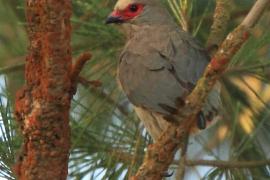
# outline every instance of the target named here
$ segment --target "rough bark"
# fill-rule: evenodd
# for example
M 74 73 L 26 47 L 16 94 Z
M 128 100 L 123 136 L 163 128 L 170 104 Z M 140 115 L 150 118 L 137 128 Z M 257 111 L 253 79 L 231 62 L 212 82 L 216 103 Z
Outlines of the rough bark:
M 215 51 L 215 45 L 218 49 L 218 47 L 225 37 L 228 26 L 231 16 L 231 12 L 232 8 L 231 7 L 233 3 L 233 0 L 216 0 L 216 7 L 213 19 L 213 23 L 211 27 L 211 29 L 206 46 L 210 51 L 210 53 L 214 53 Z
M 210 55 L 213 55 L 217 50 L 219 46 L 222 42 L 226 35 L 227 30 L 231 17 L 232 8 L 233 0 L 216 0 L 216 6 L 215 13 L 213 19 L 213 24 L 212 24 L 210 33 L 207 41 L 206 46 Z
M 26 14 L 28 35 L 30 41 L 28 54 L 26 58 L 26 64 L 25 73 L 26 85 L 17 94 L 15 112 L 17 122 L 20 126 L 24 141 L 20 156 L 17 163 L 14 168 L 17 178 L 21 180 L 65 180 L 67 176 L 68 162 L 70 143 L 69 113 L 71 96 L 72 96 L 71 90 L 72 84 L 70 75 L 72 71 L 72 62 L 70 42 L 71 32 L 71 28 L 70 19 L 72 10 L 71 9 L 71 0 L 26 0 Z

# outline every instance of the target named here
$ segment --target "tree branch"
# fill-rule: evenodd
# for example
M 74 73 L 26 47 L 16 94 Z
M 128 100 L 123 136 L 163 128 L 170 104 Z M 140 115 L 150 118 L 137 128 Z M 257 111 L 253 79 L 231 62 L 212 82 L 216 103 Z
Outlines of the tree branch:
M 6 67 L 0 68 L 0 75 L 3 74 L 10 73 L 15 71 L 22 70 L 25 66 L 25 62 L 21 63 L 20 63 L 13 65 L 11 65 Z
M 87 88 L 93 93 L 97 96 L 104 98 L 109 104 L 113 105 L 118 109 L 120 113 L 126 116 L 130 115 L 129 114 L 126 107 L 118 103 L 111 97 L 110 97 L 108 93 L 101 89 L 101 90 L 96 88 L 96 87 L 101 85 L 102 84 L 98 81 L 90 81 L 80 77 L 78 80 L 81 85 L 85 88 Z
M 75 95 L 74 94 L 76 93 L 78 81 L 79 79 L 79 75 L 87 61 L 89 61 L 90 60 L 92 56 L 91 53 L 87 52 L 86 52 L 82 54 L 76 59 L 75 64 L 74 63 L 71 70 L 71 74 L 70 76 L 71 80 L 71 84 L 72 88 L 71 89 L 71 94 Z
M 263 13 L 266 8 L 267 8 L 270 3 L 270 1 L 268 0 L 257 0 L 257 1 L 254 5 L 249 13 L 241 24 L 243 26 L 247 28 L 251 28 L 255 26 L 257 22 L 260 18 L 262 15 L 262 11 Z
M 249 28 L 254 26 L 259 19 L 262 15 L 264 10 L 267 6 L 269 4 L 269 0 L 257 0 L 254 6 L 247 17 L 242 24 L 237 27 L 234 31 L 230 33 L 222 44 L 218 51 L 214 56 L 205 71 L 204 75 L 198 82 L 195 88 L 192 92 L 186 99 L 186 104 L 182 107 L 180 107 L 179 117 L 180 119 L 178 128 L 174 125 L 169 125 L 168 129 L 163 133 L 156 143 L 148 146 L 148 150 L 145 156 L 144 161 L 137 173 L 132 179 L 139 180 L 149 179 L 156 180 L 162 179 L 164 173 L 172 162 L 175 154 L 181 143 L 184 139 L 184 136 L 191 126 L 195 124 L 196 116 L 201 109 L 206 98 L 208 94 L 214 86 L 217 81 L 228 65 L 229 62 L 236 53 L 242 46 L 249 37 Z M 255 11 L 255 18 L 250 18 Z
M 76 81 L 79 76 L 79 75 L 83 68 L 86 62 L 90 60 L 92 56 L 91 53 L 87 52 L 84 53 L 82 53 L 76 60 L 74 65 L 73 63 L 71 74 L 71 80 Z
M 176 179 L 179 180 L 183 180 L 185 175 L 186 161 L 187 153 L 189 138 L 189 132 L 186 132 L 186 133 L 183 138 L 184 141 L 182 143 L 180 147 L 181 151 L 181 158 L 178 164 L 179 164 L 178 170 L 176 175 Z
M 189 166 L 209 166 L 221 168 L 228 168 L 226 169 L 235 168 L 256 168 L 260 166 L 263 166 L 270 165 L 270 160 L 251 161 L 223 161 L 205 160 L 186 160 L 186 165 Z
M 216 7 L 215 12 L 213 18 L 213 24 L 211 27 L 210 35 L 209 35 L 206 47 L 210 50 L 210 53 L 214 53 L 215 52 L 215 48 L 216 46 L 216 51 L 218 47 L 223 40 L 225 36 L 226 31 L 231 17 L 231 6 L 233 2 L 233 0 L 216 0 Z

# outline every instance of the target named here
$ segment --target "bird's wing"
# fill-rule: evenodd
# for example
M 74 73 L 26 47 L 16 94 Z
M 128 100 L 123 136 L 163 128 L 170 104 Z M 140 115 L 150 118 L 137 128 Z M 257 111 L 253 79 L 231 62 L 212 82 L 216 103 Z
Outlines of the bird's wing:
M 165 44 L 159 47 L 156 47 L 161 54 L 173 65 L 176 74 L 178 78 L 180 78 L 187 83 L 191 83 L 191 84 L 195 85 L 197 81 L 202 75 L 206 67 L 209 62 L 209 57 L 206 52 L 204 48 L 189 34 L 177 28 L 169 33 L 169 37 L 167 41 L 163 41 Z
M 146 47 L 142 47 L 140 51 L 134 50 L 137 47 L 131 47 L 125 49 L 122 54 L 120 60 L 118 76 L 122 87 L 131 102 L 136 106 L 145 108 L 152 111 L 167 115 L 173 114 L 176 110 L 179 103 L 183 103 L 183 99 L 191 90 L 198 79 L 201 75 L 205 67 L 208 62 L 206 57 L 203 54 L 193 39 L 183 39 L 179 33 L 171 33 L 169 38 L 161 39 L 157 39 L 157 42 L 151 41 L 149 43 Z M 132 44 L 136 46 L 136 42 Z
M 158 112 L 164 114 L 171 114 L 175 110 L 178 97 L 180 100 L 184 95 L 188 93 L 188 90 L 181 86 L 177 80 L 171 72 L 172 66 L 157 52 L 149 54 L 146 56 L 141 56 L 128 51 L 122 54 L 121 61 L 119 68 L 118 77 L 121 84 L 122 88 L 131 102 L 136 106 L 142 107 L 152 111 Z M 150 59 L 156 59 L 151 64 Z M 129 60 L 132 59 L 132 62 Z M 147 62 L 145 61 L 147 58 Z

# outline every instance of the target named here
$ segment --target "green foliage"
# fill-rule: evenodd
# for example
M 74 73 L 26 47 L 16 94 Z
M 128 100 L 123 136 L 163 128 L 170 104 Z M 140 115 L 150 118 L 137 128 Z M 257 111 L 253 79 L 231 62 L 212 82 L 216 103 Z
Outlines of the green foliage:
M 14 57 L 21 56 L 25 54 L 26 44 L 27 46 L 26 39 L 27 39 L 25 29 L 22 25 L 19 25 L 18 20 L 16 16 L 16 14 L 13 10 L 12 1 L 8 2 L 4 0 L 0 0 L 1 5 L 0 8 L 0 60 L 0 66 L 6 65 L 9 63 L 2 59 L 6 59 Z
M 15 121 L 13 115 L 12 105 L 10 103 L 9 99 L 8 94 L 2 86 L 0 96 L 0 177 L 2 177 L 8 179 L 14 179 L 11 169 L 15 161 L 16 153 L 19 148 L 21 143 L 21 139 L 16 130 Z
M 151 140 L 133 111 L 125 96 L 119 90 L 115 79 L 117 60 L 125 39 L 120 27 L 104 25 L 104 22 L 116 1 L 104 0 L 72 0 L 74 10 L 72 19 L 73 31 L 72 42 L 74 58 L 82 52 L 89 51 L 93 54 L 93 58 L 85 67 L 82 76 L 90 80 L 98 80 L 102 81 L 102 87 L 98 88 L 80 86 L 73 100 L 71 109 L 72 147 L 69 168 L 69 175 L 71 179 L 123 179 L 136 172 L 143 158 L 145 149 Z M 222 78 L 224 109 L 224 119 L 217 126 L 206 132 L 206 136 L 197 136 L 194 147 L 201 156 L 193 155 L 191 159 L 203 158 L 206 154 L 216 159 L 237 160 L 249 160 L 266 159 L 268 155 L 270 133 L 269 132 L 269 100 L 260 96 L 266 93 L 262 90 L 268 86 L 270 58 L 269 53 L 270 36 L 267 28 L 267 16 L 253 33 L 254 35 L 234 58 L 229 69 Z M 15 160 L 15 153 L 18 149 L 21 141 L 14 125 L 12 97 L 19 86 L 15 79 L 23 80 L 22 75 L 18 74 L 18 67 L 9 71 L 3 71 L 8 79 L 0 95 L 0 175 L 8 179 L 13 177 L 11 167 Z M 13 64 L 21 63 L 21 56 L 25 56 L 27 40 L 22 16 L 23 10 L 23 3 L 15 0 L 0 0 L 0 68 Z M 164 2 L 170 9 L 176 20 L 180 25 L 183 18 L 179 11 L 181 8 L 189 24 L 191 33 L 204 43 L 207 39 L 215 6 L 214 0 L 169 0 Z M 209 168 L 207 172 L 202 173 L 205 179 L 245 179 L 248 174 L 253 179 L 269 179 L 269 166 L 251 169 L 233 169 Z M 239 121 L 240 117 L 247 109 L 251 110 L 253 127 L 251 132 L 247 133 Z M 246 11 L 254 1 L 248 0 L 236 0 L 234 7 L 234 13 Z M 220 127 L 228 127 L 227 135 L 213 146 L 208 146 L 214 137 L 219 137 Z M 244 78 L 248 75 L 262 81 L 260 91 Z M 252 92 L 263 105 L 260 109 L 254 110 L 254 98 L 249 97 Z M 230 25 L 230 29 L 240 22 L 233 16 Z M 241 88 L 235 83 L 235 79 L 241 82 L 246 89 Z M 223 151 L 228 151 L 228 156 L 224 157 Z M 197 170 L 191 169 L 191 173 Z

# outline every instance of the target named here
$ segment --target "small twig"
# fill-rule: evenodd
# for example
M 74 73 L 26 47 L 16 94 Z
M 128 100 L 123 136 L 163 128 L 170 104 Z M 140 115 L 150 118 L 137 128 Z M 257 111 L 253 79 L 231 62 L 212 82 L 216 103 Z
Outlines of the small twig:
M 122 114 L 128 117 L 129 113 L 124 106 L 118 103 L 113 99 L 109 96 L 110 95 L 103 90 L 101 89 L 96 88 L 103 84 L 101 82 L 97 80 L 95 81 L 90 81 L 85 79 L 85 78 L 80 77 L 79 76 L 78 81 L 83 87 L 90 89 L 92 93 L 93 93 L 97 96 L 104 98 L 105 98 L 108 103 L 116 107 L 120 112 Z
M 92 53 L 86 52 L 82 54 L 76 59 L 75 64 L 73 64 L 71 75 L 72 82 L 76 81 L 79 76 L 80 72 L 81 72 L 86 62 L 90 60 L 92 56 L 91 54 Z
M 209 35 L 206 47 L 209 49 L 209 53 L 213 55 L 218 48 L 220 44 L 223 40 L 225 36 L 226 32 L 231 16 L 231 5 L 233 1 L 234 0 L 216 0 L 216 7 L 213 19 L 213 24 L 211 27 L 210 35 Z
M 76 59 L 75 64 L 72 65 L 71 74 L 70 72 L 71 76 L 70 74 L 71 82 L 71 89 L 70 94 L 73 95 L 76 93 L 77 89 L 77 87 L 79 75 L 83 68 L 86 62 L 90 60 L 92 56 L 91 53 L 87 52 L 86 52 L 82 54 Z
M 11 65 L 6 67 L 0 68 L 0 75 L 3 74 L 10 73 L 15 71 L 22 70 L 25 66 L 25 62 L 21 63 L 20 63 L 13 65 Z
M 229 168 L 227 169 L 236 168 L 256 168 L 262 166 L 270 165 L 270 160 L 266 160 L 252 161 L 226 161 L 208 160 L 186 160 L 186 165 L 189 166 L 209 166 L 221 168 Z
M 176 179 L 181 180 L 183 180 L 185 175 L 186 159 L 186 155 L 188 147 L 189 137 L 189 132 L 185 132 L 187 133 L 184 136 L 184 140 L 181 145 L 180 147 L 181 151 L 181 155 L 179 163 L 178 171 L 177 172 Z
M 79 76 L 78 78 L 78 82 L 83 85 L 83 86 L 88 88 L 91 87 L 97 88 L 103 85 L 102 84 L 99 80 L 88 80 L 83 77 Z
M 132 176 L 134 172 L 134 168 L 136 165 L 136 164 L 140 158 L 139 159 L 140 153 L 140 148 L 142 139 L 141 138 L 141 133 L 140 128 L 141 127 L 137 126 L 137 130 L 136 135 L 137 138 L 135 148 L 134 155 L 132 157 L 131 163 L 129 169 L 129 176 L 127 177 L 131 177 Z
M 255 26 L 258 21 L 258 20 L 261 16 L 264 11 L 268 6 L 270 3 L 270 1 L 268 0 L 257 0 L 257 1 L 252 8 L 244 20 L 241 24 L 243 26 L 247 28 L 251 28 Z

